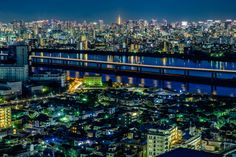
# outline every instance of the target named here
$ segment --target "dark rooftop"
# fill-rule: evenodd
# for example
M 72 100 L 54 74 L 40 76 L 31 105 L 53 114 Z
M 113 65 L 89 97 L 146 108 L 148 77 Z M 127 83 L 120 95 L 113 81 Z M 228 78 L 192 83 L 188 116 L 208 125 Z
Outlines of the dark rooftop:
M 193 150 L 184 148 L 179 148 L 177 149 L 176 149 L 166 153 L 159 156 L 157 157 L 221 157 L 220 155 L 209 153 L 206 152 Z
M 11 88 L 6 86 L 0 86 L 0 90 L 4 91 L 7 90 L 11 90 Z

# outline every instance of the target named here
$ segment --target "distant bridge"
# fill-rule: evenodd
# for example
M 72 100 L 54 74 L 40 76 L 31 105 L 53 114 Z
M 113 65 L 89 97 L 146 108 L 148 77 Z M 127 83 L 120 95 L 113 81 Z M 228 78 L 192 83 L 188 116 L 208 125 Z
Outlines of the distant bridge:
M 205 68 L 192 68 L 188 67 L 168 66 L 149 65 L 143 64 L 136 64 L 116 62 L 90 60 L 71 58 L 59 57 L 41 56 L 31 55 L 30 57 L 31 63 L 33 67 L 40 66 L 45 67 L 49 67 L 63 69 L 79 70 L 80 71 L 100 73 L 113 74 L 120 75 L 135 76 L 147 78 L 152 78 L 164 80 L 171 80 L 175 81 L 188 82 L 213 85 L 220 86 L 236 87 L 236 70 L 211 69 Z M 222 78 L 217 77 L 218 74 L 230 74 L 234 77 L 228 79 Z M 197 76 L 192 73 L 197 72 L 206 73 L 207 76 Z M 183 74 L 176 73 L 176 71 L 181 71 L 179 72 Z M 173 71 L 169 74 L 167 71 Z M 207 75 L 211 74 L 209 77 Z M 152 71 L 149 70 L 152 69 Z
M 52 55 L 56 54 L 57 55 L 59 54 L 63 56 L 64 55 L 82 54 L 95 55 L 100 55 L 105 56 L 109 55 L 114 56 L 129 56 L 152 57 L 163 58 L 161 57 L 174 58 L 189 59 L 194 60 L 201 61 L 199 60 L 217 61 L 236 62 L 236 58 L 235 55 L 222 57 L 213 57 L 206 54 L 182 54 L 174 53 L 176 54 L 160 53 L 141 52 L 133 53 L 135 52 L 125 52 L 109 51 L 91 50 L 84 50 L 66 49 L 53 49 L 40 48 L 36 49 L 32 49 L 30 52 L 30 54 L 43 52 L 44 54 L 48 54 Z

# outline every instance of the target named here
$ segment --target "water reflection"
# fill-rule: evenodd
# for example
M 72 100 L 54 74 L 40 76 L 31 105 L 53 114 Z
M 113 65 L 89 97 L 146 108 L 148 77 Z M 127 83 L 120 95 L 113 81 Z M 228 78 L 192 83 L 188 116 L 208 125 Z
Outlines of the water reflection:
M 233 97 L 236 96 L 236 88 L 220 87 L 213 87 L 209 85 L 187 83 L 172 81 L 166 81 L 154 79 L 149 79 L 136 77 L 124 76 L 120 76 L 112 75 L 102 74 L 103 81 L 107 81 L 111 78 L 113 82 L 117 82 L 126 84 L 127 83 L 132 84 L 136 86 L 155 87 L 162 88 L 167 88 L 181 92 L 203 93 L 214 94 Z M 71 70 L 67 70 L 66 73 L 67 77 L 82 77 L 86 75 L 95 75 L 95 73 L 83 72 L 75 71 Z M 50 70 L 46 68 L 40 68 L 36 67 L 38 68 L 33 68 L 33 73 L 37 73 L 37 71 L 42 70 Z
M 186 60 L 175 58 L 159 58 L 147 57 L 131 56 L 127 57 L 123 56 L 122 57 L 109 55 L 108 56 L 80 54 L 79 55 L 75 54 L 74 56 L 68 56 L 71 57 L 89 60 L 96 60 L 114 62 L 121 62 L 133 64 L 143 64 L 156 65 L 177 66 L 197 68 L 208 68 L 217 69 L 236 70 L 236 62 L 207 61 L 200 61 Z M 190 92 L 205 93 L 223 95 L 232 96 L 236 96 L 236 89 L 234 88 L 219 87 L 213 88 L 208 85 L 201 85 L 197 84 L 185 83 L 171 81 L 166 81 L 151 79 L 138 78 L 134 77 L 121 76 L 107 75 L 103 74 L 103 80 L 107 82 L 110 78 L 115 82 L 126 83 L 150 87 L 154 87 L 167 88 L 172 89 L 177 91 Z M 85 73 L 70 71 L 66 71 L 67 77 L 82 77 L 85 75 L 93 74 L 91 73 Z M 218 77 L 225 78 L 231 78 L 236 76 L 232 74 L 218 74 Z M 206 73 L 192 73 L 191 71 L 191 75 L 206 76 Z M 33 66 L 32 70 L 35 71 L 39 70 L 43 70 L 46 68 L 34 68 Z M 63 57 L 69 57 L 62 54 L 54 54 L 56 55 L 60 55 Z M 114 68 L 110 65 L 107 65 L 107 68 Z M 131 70 L 135 70 L 135 68 L 131 66 Z M 86 67 L 89 63 L 84 63 Z M 40 53 L 37 55 L 41 55 Z M 172 71 L 167 71 L 170 72 Z
M 76 78 L 78 79 L 80 77 L 79 72 L 76 72 L 75 77 Z
M 158 87 L 158 81 L 157 80 L 153 80 L 153 85 L 154 87 Z
M 134 80 L 133 77 L 129 77 L 128 80 L 129 85 L 130 84 L 134 84 Z
M 106 75 L 105 77 L 106 81 L 109 81 L 111 79 L 110 75 Z
M 162 65 L 166 66 L 167 62 L 167 58 L 162 58 Z
M 117 82 L 121 83 L 122 81 L 122 80 L 121 76 L 116 76 L 116 82 Z
M 231 70 L 235 70 L 236 64 L 236 63 L 232 62 L 210 61 L 199 61 L 187 60 L 176 58 L 165 58 L 167 57 L 161 58 L 148 57 L 130 56 L 127 57 L 125 56 L 119 57 L 121 56 L 116 56 L 108 55 L 110 56 L 93 55 L 89 55 L 87 59 L 92 60 L 108 61 L 121 62 L 135 64 L 143 63 L 144 64 L 157 65 L 176 66 L 189 67 L 204 68 L 223 69 Z
M 155 65 L 163 65 L 191 67 L 209 68 L 220 69 L 224 69 L 235 70 L 236 66 L 236 63 L 232 62 L 212 61 L 197 61 L 187 60 L 176 58 L 161 58 L 147 57 L 131 56 L 125 57 L 127 56 L 118 56 L 110 55 L 106 56 L 98 55 L 78 54 L 73 54 L 55 53 L 47 53 L 37 52 L 36 55 L 41 56 L 52 56 L 57 57 L 74 58 L 94 60 L 109 61 L 119 62 L 130 63 L 134 64 L 134 63 L 138 64 L 139 63 Z
M 176 58 L 159 58 L 147 57 L 131 56 L 125 57 L 127 56 L 106 56 L 94 55 L 90 55 L 88 59 L 91 60 L 110 61 L 117 62 L 121 62 L 133 64 L 141 64 L 170 66 L 188 67 L 197 68 L 202 68 L 219 69 L 232 70 L 236 70 L 235 68 L 236 63 L 231 62 L 211 61 L 199 61 L 187 60 Z M 191 75 L 199 76 L 203 76 L 210 77 L 211 73 L 191 72 Z M 223 78 L 231 78 L 235 77 L 236 79 L 236 74 L 218 74 L 218 77 Z M 180 71 L 168 70 L 167 72 L 169 73 L 182 74 L 182 72 Z M 135 67 L 122 67 L 123 70 L 136 70 Z M 143 68 L 143 70 L 151 72 L 157 72 L 156 69 L 149 69 Z M 107 68 L 111 68 L 114 66 L 108 65 Z

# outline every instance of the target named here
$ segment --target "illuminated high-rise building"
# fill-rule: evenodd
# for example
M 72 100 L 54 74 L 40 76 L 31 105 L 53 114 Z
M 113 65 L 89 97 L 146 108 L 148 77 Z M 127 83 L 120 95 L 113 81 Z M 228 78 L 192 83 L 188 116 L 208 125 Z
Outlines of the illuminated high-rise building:
M 9 107 L 1 107 L 0 110 L 0 129 L 7 128 L 11 127 L 11 108 Z
M 181 141 L 182 137 L 181 131 L 175 126 L 168 128 L 164 128 L 150 129 L 147 135 L 147 156 L 150 157 L 155 157 L 159 155 L 169 151 L 174 148 L 174 147 L 177 143 Z
M 82 35 L 80 40 L 80 44 L 79 49 L 82 50 L 88 50 L 88 41 L 86 36 L 84 35 Z

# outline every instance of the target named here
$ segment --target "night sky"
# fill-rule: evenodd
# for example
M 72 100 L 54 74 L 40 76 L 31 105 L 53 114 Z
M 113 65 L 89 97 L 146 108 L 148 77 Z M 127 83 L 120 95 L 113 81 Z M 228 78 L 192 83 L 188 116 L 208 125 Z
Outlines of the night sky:
M 14 20 L 24 20 L 26 21 L 40 19 L 53 19 L 51 18 L 66 20 L 84 20 L 91 21 L 101 19 L 105 20 L 105 22 L 111 22 L 115 20 L 119 14 L 125 19 L 138 19 L 142 18 L 148 20 L 154 18 L 159 20 L 166 19 L 171 21 L 182 20 L 194 20 L 217 19 L 225 19 L 232 18 L 236 19 L 236 0 L 1 0 L 0 7 L 0 21 L 6 21 L 8 22 Z

